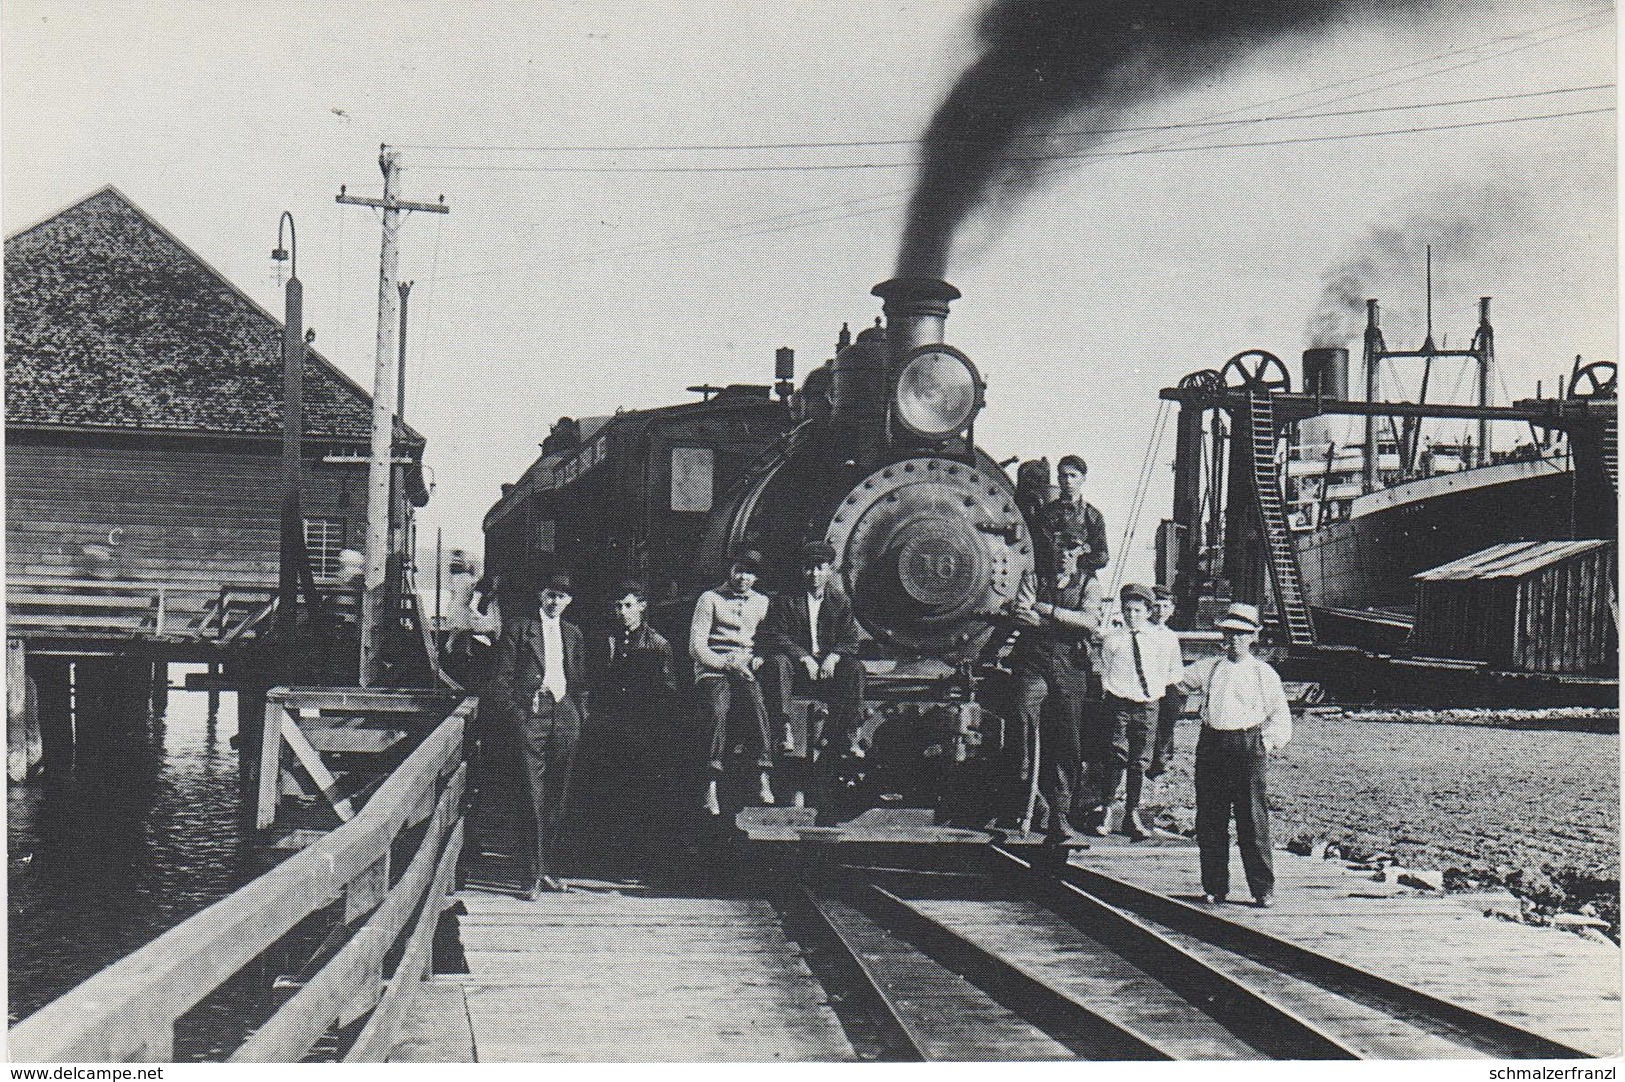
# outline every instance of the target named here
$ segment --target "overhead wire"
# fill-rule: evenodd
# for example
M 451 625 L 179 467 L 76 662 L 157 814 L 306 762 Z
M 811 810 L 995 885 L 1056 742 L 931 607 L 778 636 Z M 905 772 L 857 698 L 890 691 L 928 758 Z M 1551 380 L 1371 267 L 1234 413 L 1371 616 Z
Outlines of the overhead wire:
M 582 263 L 628 255 L 655 254 L 688 249 L 870 216 L 896 209 L 901 203 L 883 203 L 869 208 L 864 205 L 908 194 L 913 188 L 902 187 L 882 193 L 808 206 L 640 244 L 586 253 L 569 263 Z M 1266 108 L 1293 99 L 1396 74 L 1417 67 L 1535 35 L 1594 18 L 1613 10 L 1609 6 L 1561 21 L 1450 50 L 1376 72 L 1364 73 L 1235 109 L 1208 114 L 1200 121 L 1255 109 Z M 1493 59 L 1524 48 L 1550 43 L 1563 37 L 1597 28 L 1597 25 L 1579 27 L 1486 56 L 1474 57 L 1437 72 L 1426 72 L 1402 82 L 1406 82 Z M 511 267 L 462 272 L 449 278 L 483 277 L 507 272 Z M 1322 106 L 1391 87 L 1381 84 L 1343 97 L 1316 103 Z M 1070 161 L 1040 175 L 1048 175 L 1078 168 L 1076 162 Z M 815 217 L 823 212 L 848 207 L 866 208 L 842 214 Z M 751 228 L 760 225 L 773 226 L 761 229 Z
M 547 152 L 551 153 L 602 152 L 695 152 L 857 148 L 914 145 L 926 142 L 922 137 L 873 140 L 788 141 L 755 143 L 623 144 L 549 144 L 527 145 L 481 144 L 397 144 L 397 149 L 446 152 Z M 1534 29 L 1505 35 L 1461 49 L 1455 49 L 1374 73 L 1367 73 L 1273 99 L 1274 103 L 1409 69 L 1437 60 L 1541 33 L 1611 13 L 1612 4 Z M 1023 134 L 991 141 L 1003 144 L 1016 141 L 1032 141 L 1232 123 L 1249 123 L 1245 120 L 1228 122 L 1214 118 L 1160 125 L 1128 126 L 1119 128 Z M 1588 29 L 1584 27 L 1516 47 L 1518 51 Z M 1471 59 L 1464 64 L 1479 63 L 1491 57 Z M 985 140 L 959 140 L 970 145 Z M 1466 101 L 1495 100 L 1500 96 Z M 1401 85 L 1412 80 L 1406 80 L 1389 85 Z M 1437 71 L 1419 77 L 1432 77 Z
M 1013 164 L 1102 159 L 1140 155 L 1209 150 L 1238 149 L 1411 134 L 1615 112 L 1615 105 L 1587 109 L 1511 117 L 1500 117 L 1438 125 L 1224 143 L 1204 143 L 1193 145 L 1166 145 L 1115 151 L 1086 151 L 1004 156 L 1002 160 Z M 481 166 L 437 165 L 419 167 L 425 170 L 487 172 L 491 173 L 604 174 L 717 174 L 868 171 L 917 168 L 918 161 L 670 166 L 642 165 L 541 165 Z M 1256 123 L 1292 119 L 1309 119 L 1420 108 L 1431 108 L 1459 104 L 1455 102 L 1414 104 L 1293 117 L 1260 118 Z M 1552 91 L 1556 94 L 1613 87 L 1611 86 Z M 1482 100 L 1507 100 L 1497 97 Z

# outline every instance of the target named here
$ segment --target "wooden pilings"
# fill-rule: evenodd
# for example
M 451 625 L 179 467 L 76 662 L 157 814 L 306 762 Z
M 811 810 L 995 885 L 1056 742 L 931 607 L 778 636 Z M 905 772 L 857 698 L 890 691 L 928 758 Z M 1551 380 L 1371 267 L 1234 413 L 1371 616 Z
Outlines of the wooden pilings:
M 6 693 L 8 716 L 8 739 L 7 772 L 10 781 L 23 782 L 39 765 L 43 758 L 43 744 L 40 725 L 38 690 L 28 671 L 25 643 L 20 639 L 8 639 L 6 661 Z

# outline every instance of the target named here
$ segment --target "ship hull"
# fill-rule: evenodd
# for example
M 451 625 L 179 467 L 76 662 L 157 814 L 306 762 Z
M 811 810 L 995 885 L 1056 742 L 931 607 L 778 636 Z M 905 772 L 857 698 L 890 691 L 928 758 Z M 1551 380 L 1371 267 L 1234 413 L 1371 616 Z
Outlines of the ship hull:
M 1547 459 L 1503 464 L 1400 484 L 1357 499 L 1352 517 L 1293 538 L 1310 606 L 1328 612 L 1321 638 L 1331 641 L 1350 641 L 1334 631 L 1361 610 L 1414 611 L 1416 591 L 1413 575 L 1503 542 L 1614 536 L 1617 510 L 1581 496 L 1571 472 L 1558 460 Z

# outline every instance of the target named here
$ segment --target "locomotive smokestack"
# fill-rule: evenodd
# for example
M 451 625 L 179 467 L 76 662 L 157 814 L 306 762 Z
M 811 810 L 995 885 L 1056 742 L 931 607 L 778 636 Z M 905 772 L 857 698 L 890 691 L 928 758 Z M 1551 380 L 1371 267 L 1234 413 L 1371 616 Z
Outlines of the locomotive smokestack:
M 943 343 L 950 302 L 962 296 L 957 289 L 944 280 L 928 277 L 898 277 L 876 285 L 871 292 L 883 300 L 883 310 L 886 317 L 888 353 L 894 364 L 909 352 L 921 345 Z

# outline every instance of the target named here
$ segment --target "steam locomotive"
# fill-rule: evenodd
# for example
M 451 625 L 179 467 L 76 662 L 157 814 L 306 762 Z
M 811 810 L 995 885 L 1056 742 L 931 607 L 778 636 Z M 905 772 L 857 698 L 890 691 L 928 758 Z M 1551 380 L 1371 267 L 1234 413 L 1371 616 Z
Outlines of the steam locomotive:
M 866 671 L 867 758 L 808 770 L 807 789 L 828 822 L 883 802 L 935 807 L 939 821 L 987 820 L 1009 809 L 1019 754 L 999 660 L 1010 639 L 1003 616 L 1035 558 L 1031 530 L 1006 471 L 974 443 L 975 422 L 985 403 L 985 384 L 973 361 L 943 340 L 949 303 L 961 294 L 944 280 L 904 277 L 875 286 L 885 317 L 853 338 L 843 326 L 835 356 L 795 384 L 793 353 L 778 351 L 775 386 L 704 387 L 704 401 L 559 423 L 544 443 L 542 456 L 485 517 L 487 565 L 521 596 L 537 575 L 562 565 L 576 574 L 578 612 L 600 612 L 615 583 L 633 577 L 650 585 L 652 620 L 681 652 L 694 598 L 722 577 L 732 554 L 752 548 L 764 555 L 763 589 L 799 590 L 798 552 L 805 541 L 823 538 L 835 548 L 835 572 L 861 627 Z M 815 730 L 816 717 L 795 722 Z

